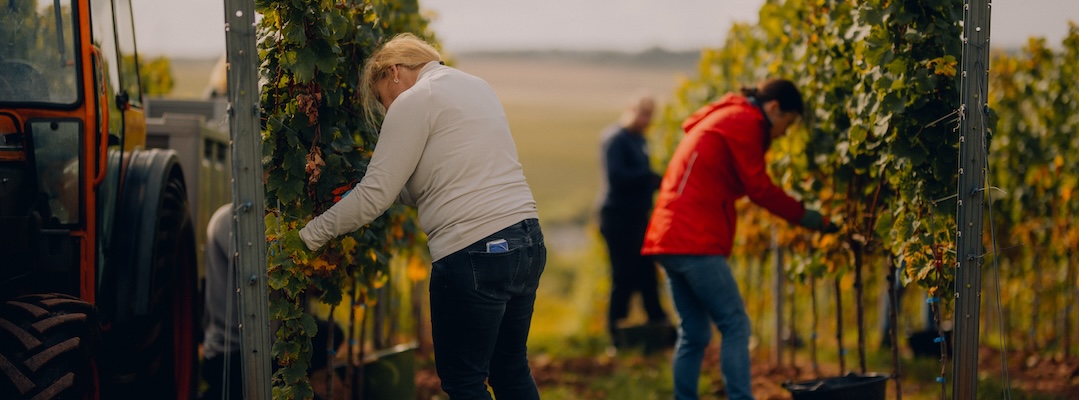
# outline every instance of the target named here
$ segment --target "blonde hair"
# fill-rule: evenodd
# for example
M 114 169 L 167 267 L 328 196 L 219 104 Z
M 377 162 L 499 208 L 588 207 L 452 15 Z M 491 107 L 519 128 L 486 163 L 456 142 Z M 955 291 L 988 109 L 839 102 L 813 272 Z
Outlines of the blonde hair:
M 375 83 L 386 76 L 391 66 L 398 65 L 413 69 L 421 67 L 431 61 L 442 61 L 440 54 L 435 48 L 422 39 L 410 33 L 401 33 L 393 37 L 379 48 L 367 59 L 361 74 L 360 92 L 361 102 L 367 122 L 376 128 L 380 127 L 382 120 L 386 111 L 385 107 L 378 101 L 375 89 Z

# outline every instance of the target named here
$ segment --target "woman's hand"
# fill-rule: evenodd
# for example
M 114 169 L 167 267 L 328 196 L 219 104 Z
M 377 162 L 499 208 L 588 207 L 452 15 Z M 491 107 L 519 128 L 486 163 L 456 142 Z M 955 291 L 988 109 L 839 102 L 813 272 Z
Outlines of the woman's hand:
M 826 218 L 817 210 L 807 209 L 805 213 L 799 222 L 799 225 L 811 229 L 819 231 L 823 233 L 835 233 L 840 231 L 841 225 Z

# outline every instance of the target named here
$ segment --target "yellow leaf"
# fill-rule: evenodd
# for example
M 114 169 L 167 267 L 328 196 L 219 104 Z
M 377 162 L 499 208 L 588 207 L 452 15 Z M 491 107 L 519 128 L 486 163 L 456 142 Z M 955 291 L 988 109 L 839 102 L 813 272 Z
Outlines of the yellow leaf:
M 946 57 L 941 57 L 928 61 L 928 66 L 933 68 L 936 75 L 942 75 L 950 77 L 954 77 L 957 71 L 956 67 L 958 63 L 954 56 L 944 56 Z
M 295 249 L 291 250 L 287 250 L 290 257 L 296 264 L 305 265 L 310 262 L 309 258 L 309 253 L 301 249 Z
M 416 256 L 412 256 L 409 261 L 406 274 L 410 282 L 419 282 L 426 279 L 428 277 L 429 269 L 420 257 Z
M 336 265 L 330 264 L 324 258 L 320 257 L 310 261 L 309 266 L 315 271 L 331 271 L 335 269 Z
M 380 270 L 375 273 L 375 277 L 371 280 L 370 286 L 374 289 L 379 289 L 385 286 L 389 278 L 387 274 Z
M 353 252 L 358 244 L 354 237 L 350 236 L 345 236 L 341 241 L 341 245 L 342 253 L 349 254 Z
M 843 291 L 851 290 L 854 285 L 854 274 L 846 274 L 841 277 L 840 282 L 840 286 Z

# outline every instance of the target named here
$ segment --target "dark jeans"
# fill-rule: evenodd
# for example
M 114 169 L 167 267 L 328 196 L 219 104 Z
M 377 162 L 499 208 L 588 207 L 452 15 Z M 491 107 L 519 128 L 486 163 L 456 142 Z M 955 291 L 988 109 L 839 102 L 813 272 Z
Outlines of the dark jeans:
M 485 381 L 489 382 L 497 399 L 528 400 L 540 398 L 528 364 L 526 345 L 538 284 L 546 263 L 546 249 L 538 221 L 533 218 L 517 223 L 433 263 L 430 284 L 430 301 L 436 370 L 441 379 L 442 389 L 454 400 L 491 399 Z M 509 243 L 508 251 L 493 253 L 486 252 L 486 242 L 503 239 Z
M 640 254 L 648 222 L 647 212 L 629 212 L 604 208 L 601 212 L 600 230 L 607 244 L 611 267 L 612 279 L 610 301 L 608 312 L 608 330 L 613 334 L 617 321 L 628 316 L 630 298 L 634 292 L 640 292 L 649 322 L 668 322 L 667 316 L 659 303 L 657 273 L 657 269 L 653 259 Z

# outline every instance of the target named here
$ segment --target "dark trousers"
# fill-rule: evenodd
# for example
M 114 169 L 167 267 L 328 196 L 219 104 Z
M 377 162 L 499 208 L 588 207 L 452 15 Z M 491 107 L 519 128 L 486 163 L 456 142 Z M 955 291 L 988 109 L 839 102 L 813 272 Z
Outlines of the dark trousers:
M 240 351 L 233 351 L 226 354 L 219 354 L 211 358 L 205 359 L 203 363 L 203 378 L 208 384 L 208 389 L 199 398 L 203 400 L 243 400 L 243 389 L 244 383 L 242 373 L 242 359 Z M 229 364 L 226 372 L 226 358 Z
M 433 263 L 430 284 L 430 301 L 436 370 L 442 382 L 442 389 L 454 400 L 491 399 L 484 381 L 489 382 L 497 399 L 531 400 L 540 398 L 528 364 L 526 345 L 538 284 L 546 263 L 546 249 L 538 221 L 533 218 L 513 225 Z M 508 242 L 508 250 L 494 253 L 486 251 L 486 242 L 504 239 Z
M 610 301 L 608 312 L 608 329 L 613 336 L 617 321 L 628 316 L 630 298 L 634 292 L 640 292 L 649 322 L 668 322 L 667 317 L 659 302 L 657 274 L 657 269 L 653 259 L 640 254 L 648 222 L 648 212 L 635 211 L 631 212 L 606 208 L 601 211 L 600 231 L 606 242 L 611 266 L 611 275 L 612 279 Z

